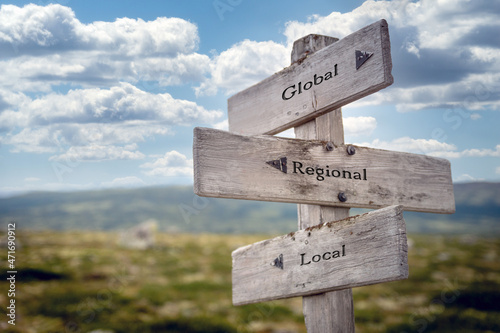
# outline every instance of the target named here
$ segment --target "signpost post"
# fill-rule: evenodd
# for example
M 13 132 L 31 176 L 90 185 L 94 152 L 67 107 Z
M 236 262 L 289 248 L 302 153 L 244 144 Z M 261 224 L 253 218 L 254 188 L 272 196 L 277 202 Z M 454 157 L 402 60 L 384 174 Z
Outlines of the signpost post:
M 386 20 L 380 20 L 340 40 L 328 36 L 310 35 L 295 42 L 291 66 L 230 98 L 228 102 L 229 133 L 211 129 L 195 128 L 193 149 L 195 194 L 203 196 L 298 203 L 299 231 L 284 236 L 243 247 L 233 252 L 233 303 L 237 305 L 303 295 L 303 311 L 308 332 L 354 332 L 352 287 L 402 279 L 408 276 L 406 233 L 402 210 L 441 213 L 453 213 L 455 209 L 450 164 L 446 160 L 419 155 L 386 151 L 344 144 L 341 106 L 389 86 L 393 82 L 388 27 Z M 349 207 L 381 208 L 361 216 L 349 217 Z M 294 126 L 297 139 L 279 138 L 262 134 L 275 134 Z

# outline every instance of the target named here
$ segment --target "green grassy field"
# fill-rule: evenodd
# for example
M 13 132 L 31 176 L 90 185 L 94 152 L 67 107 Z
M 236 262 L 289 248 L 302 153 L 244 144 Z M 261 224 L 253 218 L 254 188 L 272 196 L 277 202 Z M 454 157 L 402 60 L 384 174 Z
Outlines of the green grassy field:
M 147 250 L 133 250 L 119 247 L 117 232 L 85 232 L 24 231 L 16 236 L 22 247 L 16 250 L 16 326 L 7 324 L 6 308 L 9 302 L 7 276 L 7 250 L 0 252 L 1 262 L 0 305 L 2 316 L 0 331 L 11 332 L 89 332 L 100 329 L 106 332 L 305 332 L 300 298 L 236 307 L 231 305 L 231 250 L 270 237 L 203 234 L 198 235 L 161 233 L 156 235 L 156 246 Z M 409 234 L 410 279 L 353 289 L 356 323 L 356 332 L 500 332 L 500 240 L 465 236 L 447 237 Z

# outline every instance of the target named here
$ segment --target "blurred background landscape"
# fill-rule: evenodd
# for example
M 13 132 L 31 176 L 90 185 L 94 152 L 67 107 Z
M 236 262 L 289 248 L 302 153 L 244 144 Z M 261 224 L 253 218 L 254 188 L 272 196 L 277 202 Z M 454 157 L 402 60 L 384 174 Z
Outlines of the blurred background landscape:
M 291 204 L 197 197 L 194 193 L 192 186 L 172 186 L 132 189 L 120 189 L 72 192 L 36 192 L 14 197 L 0 199 L 0 223 L 5 224 L 12 220 L 17 221 L 19 229 L 84 230 L 119 230 L 130 227 L 149 219 L 153 219 L 157 222 L 159 231 L 193 233 L 253 233 L 276 234 L 287 233 L 297 228 L 297 205 Z M 404 213 L 408 231 L 413 233 L 470 234 L 489 236 L 500 236 L 500 183 L 477 182 L 454 184 L 456 207 L 456 214 L 436 214 L 409 212 Z M 356 215 L 365 210 L 351 208 L 351 214 Z
M 306 332 L 300 298 L 236 307 L 231 304 L 231 252 L 239 247 L 296 229 L 296 205 L 247 201 L 202 198 L 194 195 L 191 186 L 62 193 L 41 192 L 0 199 L 0 220 L 5 231 L 7 222 L 15 222 L 17 231 L 16 267 L 18 271 L 16 301 L 18 306 L 16 327 L 2 321 L 0 329 L 7 332 Z M 464 183 L 454 185 L 457 211 L 453 216 L 405 212 L 408 232 L 410 277 L 406 280 L 353 289 L 357 332 L 500 332 L 500 183 Z M 0 294 L 0 306 L 4 314 L 7 304 L 7 292 Z M 0 285 L 3 291 L 8 290 L 7 273 L 2 273 Z M 0 255 L 2 267 L 7 267 L 7 254 L 5 250 Z M 355 214 L 363 210 L 352 209 L 350 213 Z
M 357 145 L 449 159 L 455 184 L 456 214 L 448 215 L 406 212 L 410 279 L 353 289 L 357 333 L 459 333 L 500 332 L 500 39 L 500 1 L 365 0 L 265 1 L 216 0 L 166 1 L 149 0 L 133 1 L 7 0 L 0 3 L 0 249 L 0 332 L 44 333 L 203 332 L 305 333 L 301 298 L 236 307 L 231 304 L 231 252 L 238 247 L 297 230 L 297 205 L 195 197 L 193 190 L 193 127 L 206 127 L 228 130 L 227 98 L 289 66 L 293 41 L 312 33 L 342 38 L 384 17 L 390 28 L 393 85 L 342 108 L 345 141 Z M 16 326 L 7 324 L 6 309 L 9 299 L 7 236 L 7 223 L 16 224 Z M 279 135 L 294 137 L 293 129 Z M 352 216 L 365 211 L 352 208 Z

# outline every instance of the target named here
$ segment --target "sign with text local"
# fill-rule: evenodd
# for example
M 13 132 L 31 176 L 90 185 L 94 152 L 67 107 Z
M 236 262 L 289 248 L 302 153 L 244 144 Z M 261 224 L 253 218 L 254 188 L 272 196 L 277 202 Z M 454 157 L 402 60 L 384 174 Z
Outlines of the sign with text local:
M 450 163 L 444 159 L 415 154 L 396 152 L 349 145 L 335 146 L 328 142 L 282 138 L 271 136 L 243 136 L 224 131 L 205 128 L 195 128 L 193 148 L 194 166 L 194 189 L 196 194 L 201 196 L 268 201 L 329 205 L 342 207 L 379 208 L 391 205 L 403 205 L 405 210 L 440 213 L 452 213 L 455 209 Z
M 237 249 L 232 253 L 233 263 L 233 304 L 239 305 L 290 297 L 311 295 L 331 291 L 408 278 L 406 229 L 401 206 L 391 206 L 340 221 L 326 223 Z
M 261 134 L 275 134 L 292 127 L 297 126 L 328 112 L 387 87 L 393 83 L 388 24 L 384 19 L 362 29 L 316 52 L 255 85 L 235 95 L 228 99 L 228 111 L 229 131 L 248 135 Z

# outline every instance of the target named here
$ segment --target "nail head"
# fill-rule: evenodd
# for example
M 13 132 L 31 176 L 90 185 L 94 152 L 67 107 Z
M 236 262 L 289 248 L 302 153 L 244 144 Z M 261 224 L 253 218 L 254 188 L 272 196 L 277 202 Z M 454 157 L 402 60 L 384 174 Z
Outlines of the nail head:
M 354 146 L 350 145 L 347 146 L 347 151 L 348 155 L 354 155 L 356 152 L 356 150 Z

